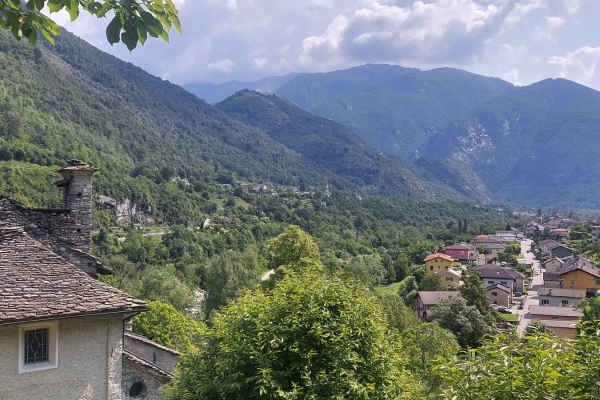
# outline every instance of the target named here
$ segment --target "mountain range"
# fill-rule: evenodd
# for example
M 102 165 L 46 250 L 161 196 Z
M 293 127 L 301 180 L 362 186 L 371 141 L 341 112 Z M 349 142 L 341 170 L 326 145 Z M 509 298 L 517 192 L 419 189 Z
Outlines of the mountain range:
M 475 201 L 496 200 L 515 205 L 591 209 L 600 208 L 600 177 L 596 172 L 600 162 L 592 155 L 600 150 L 600 127 L 597 110 L 600 100 L 600 92 L 564 79 L 547 80 L 524 87 L 516 87 L 504 81 L 450 68 L 441 68 L 427 71 L 386 65 L 366 65 L 342 71 L 297 75 L 272 93 L 288 100 L 308 112 L 345 125 L 367 144 L 385 154 L 401 157 L 407 161 L 407 167 L 426 180 L 444 184 Z

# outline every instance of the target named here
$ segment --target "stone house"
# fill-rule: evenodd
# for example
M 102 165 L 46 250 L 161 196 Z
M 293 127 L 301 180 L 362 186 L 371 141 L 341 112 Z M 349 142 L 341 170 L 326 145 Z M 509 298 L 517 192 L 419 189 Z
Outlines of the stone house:
M 442 282 L 446 287 L 447 289 L 453 286 L 459 286 L 464 283 L 461 280 L 461 272 L 450 268 L 449 269 L 445 269 L 435 273 L 440 276 Z
M 561 269 L 564 263 L 562 260 L 554 257 L 547 260 L 541 263 L 542 268 L 544 268 L 547 272 L 551 272 L 556 273 Z
M 531 222 L 528 222 L 525 229 L 525 233 L 527 237 L 531 237 L 537 232 L 543 232 L 544 230 L 544 226 L 534 221 L 529 221 Z
M 423 321 L 427 321 L 433 307 L 442 300 L 446 300 L 453 296 L 458 296 L 458 292 L 454 291 L 419 291 L 417 296 L 416 303 L 416 312 L 418 317 Z
M 550 272 L 544 272 L 543 275 L 544 287 L 547 288 L 561 288 L 562 286 L 562 280 L 559 274 L 558 273 Z
M 427 256 L 424 260 L 427 272 L 438 272 L 442 271 L 446 269 L 450 269 L 455 259 L 445 254 L 439 253 L 435 253 Z
M 537 293 L 539 298 L 539 305 L 557 307 L 571 307 L 578 304 L 580 301 L 586 297 L 586 290 L 576 289 L 548 288 L 539 288 Z
M 576 332 L 576 325 L 583 315 L 582 311 L 569 307 L 536 306 L 530 306 L 529 310 L 532 320 L 540 320 L 554 332 L 557 337 L 566 337 L 573 336 Z
M 157 390 L 172 378 L 174 365 L 179 359 L 178 353 L 128 331 L 132 316 L 148 309 L 146 303 L 97 280 L 97 275 L 111 273 L 89 253 L 91 231 L 92 197 L 91 176 L 98 170 L 75 159 L 58 171 L 63 177 L 56 185 L 63 189 L 63 206 L 59 209 L 31 209 L 5 197 L 0 197 L 0 358 L 0 399 L 104 399 L 117 400 L 138 399 L 150 400 L 161 399 Z
M 508 307 L 509 308 L 512 302 L 512 293 L 511 289 L 498 283 L 485 287 L 486 290 L 491 303 L 496 304 L 500 306 Z

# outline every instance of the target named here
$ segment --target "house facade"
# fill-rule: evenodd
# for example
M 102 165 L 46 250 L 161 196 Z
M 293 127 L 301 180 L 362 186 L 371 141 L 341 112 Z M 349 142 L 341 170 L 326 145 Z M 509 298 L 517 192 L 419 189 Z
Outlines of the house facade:
M 591 235 L 591 241 L 594 243 L 600 243 L 600 225 L 595 225 L 590 229 L 592 230 Z
M 476 249 L 473 245 L 466 243 L 460 243 L 445 247 L 445 254 L 453 258 L 460 260 L 469 260 L 476 257 Z
M 63 189 L 63 207 L 59 209 L 30 209 L 7 197 L 0 197 L 0 358 L 0 399 L 23 400 L 41 399 L 130 400 L 160 400 L 159 388 L 173 378 L 173 367 L 180 357 L 178 353 L 145 338 L 145 346 L 153 350 L 148 351 L 126 338 L 132 333 L 127 331 L 132 316 L 148 309 L 146 303 L 97 280 L 97 275 L 111 273 L 89 253 L 91 230 L 91 175 L 98 170 L 74 159 L 59 171 L 63 179 L 56 184 Z
M 556 273 L 561 269 L 564 263 L 563 261 L 557 258 L 551 258 L 541 263 L 542 268 L 544 268 L 547 272 L 551 272 Z
M 507 287 L 500 284 L 494 284 L 487 287 L 486 288 L 487 293 L 491 303 L 496 304 L 500 306 L 508 307 L 509 308 L 512 302 L 512 293 L 511 289 Z
M 453 286 L 459 286 L 463 283 L 461 280 L 461 272 L 458 271 L 450 268 L 435 273 L 441 277 L 442 282 L 446 287 L 447 289 Z
M 451 268 L 452 264 L 455 260 L 455 259 L 445 254 L 440 253 L 436 253 L 427 256 L 424 260 L 427 272 L 439 272 Z
M 459 292 L 447 291 L 419 291 L 417 296 L 416 301 L 415 307 L 417 315 L 422 321 L 427 321 L 431 313 L 432 308 L 438 303 L 443 300 L 446 300 L 453 296 L 457 296 Z
M 565 268 L 558 273 L 562 281 L 562 288 L 569 289 L 579 289 L 586 290 L 589 292 L 595 292 L 600 290 L 600 272 L 596 269 L 576 264 L 568 268 Z
M 482 280 L 484 288 L 492 285 L 499 284 L 510 289 L 511 291 L 511 295 L 515 292 L 523 292 L 524 284 L 524 275 L 509 267 L 504 267 L 500 265 L 492 264 L 488 264 L 480 266 L 475 266 L 473 269 L 478 272 L 479 275 Z
M 571 307 L 577 305 L 582 299 L 586 298 L 586 290 L 554 288 L 544 288 L 546 287 L 538 289 L 539 305 L 543 306 L 560 307 Z
M 529 310 L 532 320 L 540 320 L 549 328 L 554 332 L 557 337 L 569 337 L 576 334 L 576 323 L 583 317 L 583 313 L 579 310 L 573 308 L 567 307 L 537 306 L 530 306 Z

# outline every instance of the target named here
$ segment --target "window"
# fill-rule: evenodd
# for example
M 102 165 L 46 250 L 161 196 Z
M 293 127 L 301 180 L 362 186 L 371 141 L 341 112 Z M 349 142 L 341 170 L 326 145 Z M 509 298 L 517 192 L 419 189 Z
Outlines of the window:
M 58 367 L 58 358 L 57 354 L 58 340 L 58 322 L 47 322 L 27 324 L 19 326 L 19 373 L 36 371 Z
M 451 277 L 446 277 L 446 281 L 453 281 L 453 278 Z
M 430 266 L 430 271 L 433 271 L 433 266 Z
M 598 285 L 599 283 L 600 285 L 600 277 L 594 277 L 594 283 Z
M 568 306 L 569 303 L 568 300 L 561 300 L 561 305 L 564 306 Z
M 492 294 L 492 296 L 497 296 L 497 292 L 491 292 Z
M 506 281 L 501 281 L 501 285 L 508 287 L 506 286 L 508 286 Z
M 493 281 L 488 280 L 488 285 L 492 285 L 496 282 Z
M 540 299 L 540 304 L 543 305 L 549 305 L 549 299 Z

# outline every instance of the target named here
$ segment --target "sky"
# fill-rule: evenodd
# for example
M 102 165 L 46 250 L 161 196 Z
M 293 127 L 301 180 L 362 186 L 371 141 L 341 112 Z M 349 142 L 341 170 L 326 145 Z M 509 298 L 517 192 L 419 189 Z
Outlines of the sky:
M 183 32 L 181 36 L 173 30 L 169 44 L 154 38 L 130 53 L 120 42 L 111 47 L 105 39 L 105 28 L 110 19 L 99 19 L 83 14 L 72 24 L 65 12 L 51 15 L 57 22 L 91 44 L 123 60 L 131 62 L 152 74 L 181 85 L 191 82 L 207 82 L 220 83 L 231 80 L 250 81 L 273 75 L 282 75 L 292 72 L 325 72 L 370 63 L 381 63 L 428 69 L 451 66 L 487 76 L 499 77 L 521 87 L 546 78 L 567 78 L 600 91 L 600 69 L 597 65 L 600 55 L 600 1 L 596 0 L 251 0 L 177 0 Z

